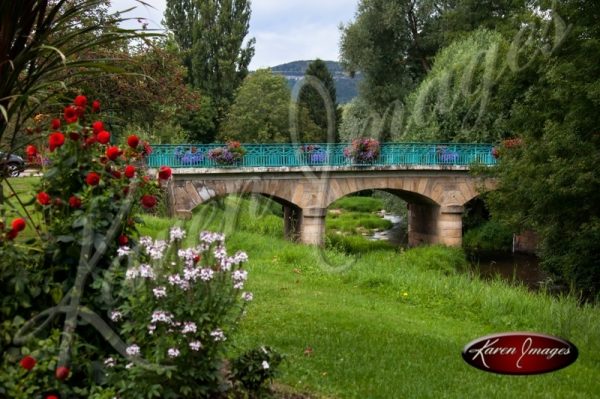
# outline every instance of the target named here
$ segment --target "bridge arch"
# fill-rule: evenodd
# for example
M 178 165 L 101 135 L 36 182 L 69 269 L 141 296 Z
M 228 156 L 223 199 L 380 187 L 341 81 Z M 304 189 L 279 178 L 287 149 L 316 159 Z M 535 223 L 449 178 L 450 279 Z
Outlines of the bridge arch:
M 392 168 L 345 168 L 333 167 L 323 171 L 311 169 L 309 174 L 303 169 L 286 168 L 268 168 L 228 170 L 219 169 L 207 170 L 177 170 L 169 184 L 172 213 L 188 218 L 195 207 L 213 198 L 234 194 L 254 193 L 268 196 L 283 205 L 286 236 L 291 239 L 299 238 L 302 243 L 321 245 L 324 240 L 327 207 L 337 199 L 356 192 L 367 190 L 381 190 L 393 193 L 409 203 L 409 244 L 438 243 L 458 247 L 462 242 L 462 216 L 465 203 L 481 193 L 479 180 L 469 175 L 467 169 L 446 167 L 434 169 L 426 169 L 402 167 Z

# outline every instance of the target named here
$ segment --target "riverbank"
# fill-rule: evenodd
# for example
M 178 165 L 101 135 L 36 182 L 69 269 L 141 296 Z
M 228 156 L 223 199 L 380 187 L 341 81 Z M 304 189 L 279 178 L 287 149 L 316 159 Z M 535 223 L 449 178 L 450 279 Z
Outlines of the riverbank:
M 484 281 L 471 274 L 458 271 L 469 269 L 463 252 L 457 249 L 429 247 L 408 250 L 380 249 L 356 255 L 343 252 L 334 246 L 323 251 L 285 241 L 282 237 L 283 222 L 273 207 L 255 206 L 250 201 L 228 198 L 221 207 L 213 204 L 198 208 L 195 218 L 185 223 L 191 244 L 199 231 L 210 227 L 228 232 L 228 248 L 246 250 L 250 256 L 248 289 L 254 292 L 254 300 L 241 324 L 234 343 L 241 349 L 267 343 L 287 356 L 278 382 L 317 397 L 353 398 L 439 397 L 454 398 L 500 398 L 525 396 L 531 398 L 592 398 L 600 396 L 600 320 L 599 307 L 578 306 L 576 298 L 552 296 L 509 285 L 501 280 Z M 520 330 L 554 334 L 571 340 L 580 349 L 580 357 L 574 365 L 556 372 L 538 376 L 516 377 L 489 374 L 473 368 L 463 362 L 460 353 L 465 344 L 478 337 L 495 332 Z M 148 217 L 145 231 L 157 235 L 174 221 Z

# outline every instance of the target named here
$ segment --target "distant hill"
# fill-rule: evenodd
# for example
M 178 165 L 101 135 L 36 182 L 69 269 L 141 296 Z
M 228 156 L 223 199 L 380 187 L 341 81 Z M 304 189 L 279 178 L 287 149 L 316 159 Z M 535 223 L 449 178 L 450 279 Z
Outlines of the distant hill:
M 353 79 L 345 72 L 339 62 L 331 61 L 324 61 L 333 77 L 336 87 L 337 103 L 342 104 L 349 102 L 358 95 L 358 83 L 362 80 L 362 76 L 358 73 Z M 273 73 L 283 75 L 288 81 L 290 87 L 293 87 L 297 80 L 302 78 L 308 66 L 313 61 L 296 61 L 280 65 L 270 68 Z

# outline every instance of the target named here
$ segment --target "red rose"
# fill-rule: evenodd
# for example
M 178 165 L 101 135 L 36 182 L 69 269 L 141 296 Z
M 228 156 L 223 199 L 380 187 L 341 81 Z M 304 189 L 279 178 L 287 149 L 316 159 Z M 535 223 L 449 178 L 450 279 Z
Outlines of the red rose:
M 95 99 L 92 103 L 92 111 L 96 113 L 99 112 L 100 112 L 100 108 L 101 106 L 100 101 L 96 100 Z
M 25 356 L 20 362 L 21 367 L 25 368 L 26 370 L 31 371 L 34 367 L 36 365 L 36 361 L 33 357 L 29 356 Z
M 69 133 L 69 138 L 74 141 L 78 141 L 80 138 L 80 134 L 76 132 L 73 132 Z
M 74 100 L 74 104 L 79 107 L 85 107 L 87 104 L 87 99 L 86 97 L 82 95 L 77 95 Z
M 120 179 L 122 176 L 120 171 L 116 170 L 112 171 L 111 173 L 114 178 Z
M 47 396 L 46 395 L 45 399 L 60 399 L 60 397 L 54 394 L 51 394 Z
M 51 152 L 52 152 L 57 148 L 63 145 L 65 140 L 65 137 L 63 133 L 59 132 L 55 132 L 50 134 L 48 139 L 49 141 L 49 147 Z
M 71 208 L 80 208 L 82 203 L 81 199 L 75 196 L 71 196 L 69 199 L 69 204 Z
M 106 144 L 109 142 L 110 138 L 110 133 L 104 130 L 103 130 L 98 133 L 96 138 L 98 142 L 102 144 Z
M 97 173 L 93 172 L 89 172 L 86 177 L 86 183 L 91 186 L 95 186 L 99 184 L 100 180 L 100 176 Z
M 85 146 L 88 147 L 96 143 L 96 138 L 92 136 L 93 137 L 88 137 L 85 141 Z
M 14 240 L 18 235 L 18 231 L 13 229 L 13 230 L 8 231 L 6 234 L 6 238 L 9 240 Z
M 156 197 L 151 195 L 143 195 L 141 199 L 142 206 L 147 209 L 151 209 L 152 208 L 156 205 L 157 201 Z
M 128 138 L 127 142 L 130 147 L 136 149 L 139 144 L 139 138 L 135 135 L 130 135 Z
M 67 124 L 69 124 L 77 122 L 79 116 L 79 112 L 77 108 L 74 106 L 66 106 L 64 110 L 64 118 Z
M 128 237 L 122 234 L 118 237 L 118 242 L 120 246 L 124 246 L 128 244 Z
M 26 225 L 26 221 L 22 218 L 16 218 L 18 219 L 14 219 L 11 224 L 13 230 L 15 230 L 18 232 L 22 231 L 25 229 Z
M 26 148 L 26 153 L 29 158 L 33 158 L 33 157 L 37 156 L 38 152 L 36 147 L 33 145 L 28 145 Z
M 55 372 L 55 375 L 58 380 L 63 380 L 67 378 L 70 372 L 69 368 L 64 366 L 61 366 L 57 368 Z
M 98 134 L 100 131 L 104 130 L 104 125 L 102 121 L 95 121 L 92 125 L 92 126 L 94 133 L 94 134 Z
M 61 206 L 63 204 L 62 199 L 61 199 L 57 197 L 57 198 L 54 199 L 54 205 L 59 206 Z
M 50 203 L 50 196 L 45 192 L 41 192 L 37 194 L 37 201 L 42 205 L 49 205 Z
M 116 146 L 110 146 L 112 147 L 108 147 L 106 151 L 106 155 L 109 159 L 113 161 L 117 159 L 122 153 L 122 151 Z
M 55 118 L 56 119 L 52 119 L 51 124 L 52 129 L 55 130 L 59 129 L 61 125 L 61 121 L 59 119 Z
M 135 171 L 136 171 L 135 167 L 131 165 L 127 165 L 124 172 L 125 176 L 130 179 L 134 177 L 135 175 Z
M 167 180 L 171 177 L 172 173 L 172 169 L 167 166 L 161 166 L 159 170 L 159 174 L 158 175 L 160 180 Z

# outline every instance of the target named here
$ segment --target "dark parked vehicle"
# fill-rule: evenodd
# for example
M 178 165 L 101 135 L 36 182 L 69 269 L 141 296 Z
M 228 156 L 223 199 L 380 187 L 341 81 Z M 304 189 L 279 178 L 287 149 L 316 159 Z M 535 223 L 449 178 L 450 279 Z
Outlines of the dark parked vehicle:
M 7 154 L 0 151 L 0 173 L 2 176 L 13 177 L 18 177 L 25 168 L 25 162 L 23 158 L 17 155 L 13 154 Z

